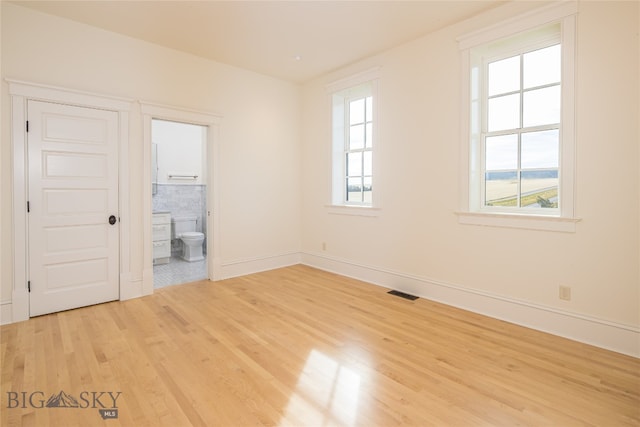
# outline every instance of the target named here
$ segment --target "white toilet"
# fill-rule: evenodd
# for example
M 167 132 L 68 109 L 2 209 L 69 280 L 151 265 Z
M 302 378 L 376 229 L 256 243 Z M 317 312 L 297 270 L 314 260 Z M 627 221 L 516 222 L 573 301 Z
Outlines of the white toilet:
M 204 258 L 202 249 L 205 236 L 204 233 L 196 232 L 197 216 L 177 216 L 171 218 L 172 224 L 172 238 L 177 239 L 179 238 L 183 243 L 183 259 L 190 262 L 203 260 Z

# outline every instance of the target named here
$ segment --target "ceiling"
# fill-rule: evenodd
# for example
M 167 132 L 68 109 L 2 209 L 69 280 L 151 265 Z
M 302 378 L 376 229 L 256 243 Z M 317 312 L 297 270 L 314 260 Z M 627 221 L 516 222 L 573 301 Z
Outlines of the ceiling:
M 213 60 L 294 82 L 303 82 L 348 64 L 411 40 L 504 3 L 496 0 L 395 1 L 148 1 L 48 1 L 12 1 L 16 4 L 80 22 Z

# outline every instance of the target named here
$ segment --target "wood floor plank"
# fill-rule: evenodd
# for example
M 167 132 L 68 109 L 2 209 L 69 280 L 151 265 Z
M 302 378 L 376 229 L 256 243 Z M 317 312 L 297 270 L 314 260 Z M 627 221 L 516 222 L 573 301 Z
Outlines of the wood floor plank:
M 640 426 L 640 360 L 422 299 L 411 301 L 388 295 L 384 288 L 300 265 L 217 282 L 204 281 L 161 289 L 147 297 L 105 304 L 43 316 L 0 327 L 1 387 L 0 425 L 5 426 L 318 426 L 469 425 Z M 46 408 L 43 402 L 61 391 L 75 398 L 83 408 Z M 99 409 L 112 409 L 111 398 L 117 394 L 117 419 L 103 419 Z

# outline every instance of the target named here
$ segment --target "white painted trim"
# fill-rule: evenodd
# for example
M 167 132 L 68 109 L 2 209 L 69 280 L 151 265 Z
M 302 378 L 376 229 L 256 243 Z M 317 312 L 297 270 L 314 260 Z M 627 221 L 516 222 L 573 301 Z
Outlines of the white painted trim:
M 213 236 L 210 233 L 208 240 L 212 240 L 208 247 L 207 258 L 207 267 L 210 280 L 220 280 L 222 277 L 221 254 L 222 252 L 220 202 L 221 163 L 220 134 L 220 126 L 210 126 L 207 136 L 208 140 L 208 146 L 206 152 L 207 158 L 207 164 L 211 166 L 207 169 L 207 183 L 206 194 L 207 200 L 212 202 L 206 205 L 208 209 L 207 226 L 207 230 L 212 230 Z
M 377 216 L 378 212 L 382 206 L 382 192 L 375 189 L 381 187 L 382 178 L 381 168 L 382 162 L 377 153 L 381 151 L 380 106 L 381 93 L 380 74 L 380 67 L 378 66 L 326 85 L 327 90 L 329 90 L 329 129 L 331 129 L 331 143 L 328 147 L 330 159 L 330 176 L 327 207 L 332 214 L 339 214 L 365 216 Z M 358 98 L 365 95 L 373 96 L 373 118 L 372 122 L 373 132 L 373 143 L 371 152 L 373 157 L 373 170 L 372 183 L 373 187 L 372 202 L 368 204 L 353 204 L 345 202 L 346 170 L 344 157 L 348 126 L 344 123 L 346 106 L 347 101 L 354 96 Z M 357 208 L 373 208 L 369 213 L 365 213 Z
M 388 288 L 395 289 L 466 310 L 577 341 L 636 357 L 640 357 L 640 326 L 623 324 L 516 299 L 458 285 L 374 267 L 316 253 L 302 252 L 300 263 Z
M 578 2 L 575 0 L 558 1 L 500 22 L 482 29 L 463 35 L 457 38 L 460 50 L 464 50 L 524 31 L 539 26 L 561 19 L 567 16 L 576 14 L 578 11 Z
M 285 253 L 277 254 L 259 257 L 240 259 L 224 262 L 221 265 L 221 279 L 226 279 L 270 270 L 300 264 L 300 252 L 287 252 Z
M 179 107 L 170 106 L 142 101 L 140 101 L 142 114 L 151 115 L 157 119 L 163 119 L 171 121 L 177 121 L 201 125 L 208 125 L 211 123 L 219 124 L 223 116 L 218 114 Z
M 145 111 L 145 106 L 141 104 L 142 122 L 143 146 L 143 163 L 142 167 L 143 173 L 143 203 L 142 216 L 143 262 L 141 295 L 148 295 L 153 293 L 153 252 L 152 243 L 153 239 L 152 226 L 152 180 L 151 176 L 152 156 L 152 116 L 149 111 Z
M 14 96 L 11 92 L 11 85 L 10 83 L 11 107 L 11 122 L 12 130 L 11 134 L 13 173 L 12 191 L 13 195 L 12 235 L 13 259 L 12 305 L 11 322 L 23 321 L 29 319 L 29 297 L 27 289 L 27 279 L 28 275 L 27 268 L 27 249 L 28 235 L 26 206 L 27 196 L 27 164 L 28 160 L 26 142 L 25 124 L 27 115 L 26 108 L 26 98 L 22 96 Z
M 576 70 L 576 24 L 577 2 L 572 0 L 558 2 L 512 18 L 481 30 L 458 38 L 461 58 L 461 76 L 460 165 L 460 193 L 458 219 L 459 223 L 463 224 L 564 232 L 576 232 L 575 224 L 581 220 L 576 217 L 575 202 L 577 191 L 575 187 L 576 160 L 575 153 L 575 86 L 577 77 Z M 471 80 L 470 71 L 475 62 L 474 47 L 508 37 L 553 22 L 561 23 L 562 63 L 562 121 L 560 125 L 561 140 L 560 171 L 560 192 L 561 200 L 559 214 L 547 215 L 525 210 L 513 214 L 481 206 L 479 175 L 482 161 L 476 155 L 481 146 L 480 137 L 480 129 L 471 129 Z
M 119 173 L 118 184 L 119 221 L 120 243 L 119 257 L 120 264 L 119 268 L 120 276 L 120 298 L 122 301 L 123 295 L 130 294 L 130 284 L 129 280 L 123 281 L 122 276 L 130 277 L 130 254 L 131 232 L 130 198 L 129 189 L 130 185 L 129 176 L 129 111 L 118 111 L 119 119 L 119 140 L 118 153 L 119 151 L 118 166 Z
M 206 175 L 207 197 L 207 209 L 209 213 L 207 220 L 207 234 L 213 238 L 207 238 L 207 267 L 210 280 L 220 280 L 222 277 L 220 261 L 221 248 L 220 229 L 220 193 L 219 189 L 220 177 L 220 167 L 219 128 L 222 116 L 218 114 L 146 102 L 140 102 L 143 119 L 143 190 L 143 250 L 144 254 L 142 294 L 147 295 L 153 293 L 152 234 L 151 153 L 151 125 L 152 119 L 159 119 L 177 122 L 188 123 L 207 127 L 207 171 Z
M 329 214 L 342 215 L 360 216 L 371 217 L 376 217 L 380 216 L 381 210 L 380 208 L 368 206 L 339 205 L 325 205 L 326 210 Z
M 109 95 L 86 92 L 54 86 L 28 82 L 8 78 L 4 80 L 9 83 L 10 95 L 17 95 L 22 96 L 31 100 L 52 101 L 57 101 L 72 105 L 99 108 L 115 111 L 129 111 L 131 107 L 132 99 L 114 97 Z
M 579 218 L 571 218 L 551 216 L 541 216 L 521 214 L 495 213 L 473 212 L 454 212 L 458 217 L 458 222 L 462 224 L 525 229 L 573 233 L 576 231 L 576 223 L 582 220 Z
M 11 301 L 4 301 L 0 302 L 0 325 L 2 325 L 12 323 L 12 314 L 13 310 Z
M 380 76 L 381 65 L 371 68 L 327 84 L 324 86 L 329 94 L 336 92 L 374 80 L 378 80 Z
M 125 274 L 121 274 L 120 277 L 121 288 L 120 299 L 122 301 L 139 297 L 145 295 L 143 292 L 143 279 L 133 279 L 130 273 Z
M 575 90 L 579 76 L 576 70 L 578 48 L 577 43 L 577 24 L 575 15 L 564 17 L 561 27 L 561 44 L 565 50 L 570 47 L 572 56 L 562 55 L 562 86 L 561 113 L 562 121 L 560 129 L 562 133 L 561 156 L 561 169 L 560 190 L 562 199 L 561 208 L 561 215 L 567 217 L 576 217 L 577 180 L 576 176 L 577 170 L 575 114 L 577 102 Z
M 143 269 L 142 275 L 142 279 L 140 283 L 141 295 L 151 295 L 153 292 L 153 265 Z
M 120 225 L 119 293 L 121 297 L 130 290 L 122 288 L 128 284 L 120 279 L 123 275 L 128 275 L 130 238 L 129 219 L 128 174 L 129 123 L 128 119 L 131 106 L 130 100 L 103 95 L 83 92 L 75 90 L 9 79 L 4 79 L 8 82 L 11 101 L 11 137 L 13 173 L 12 181 L 13 203 L 12 244 L 14 255 L 11 312 L 10 323 L 29 319 L 29 295 L 27 290 L 28 270 L 28 231 L 26 205 L 28 189 L 27 166 L 28 161 L 25 124 L 27 116 L 27 100 L 34 100 L 110 110 L 119 113 L 119 123 L 118 149 L 119 157 L 119 205 Z M 127 256 L 123 263 L 122 256 Z

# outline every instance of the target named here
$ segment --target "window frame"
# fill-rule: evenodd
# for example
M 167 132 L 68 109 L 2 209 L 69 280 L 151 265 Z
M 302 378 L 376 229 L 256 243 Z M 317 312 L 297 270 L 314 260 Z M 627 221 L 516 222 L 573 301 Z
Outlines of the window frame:
M 379 133 L 379 66 L 371 69 L 326 85 L 329 100 L 330 116 L 331 142 L 330 146 L 331 152 L 329 199 L 327 206 L 329 213 L 355 215 L 376 216 L 380 208 L 380 191 L 378 190 L 380 182 L 379 163 L 377 154 L 380 142 Z M 372 157 L 371 175 L 365 175 L 364 167 L 362 171 L 360 178 L 370 177 L 372 186 L 371 195 L 371 202 L 361 201 L 347 201 L 348 190 L 347 185 L 347 157 L 350 152 L 363 152 L 370 152 Z M 372 98 L 371 142 L 360 149 L 349 149 L 349 140 L 350 124 L 349 117 L 349 102 L 365 98 L 365 105 L 368 97 Z M 367 120 L 365 115 L 365 134 Z
M 575 42 L 577 2 L 571 1 L 554 4 L 538 9 L 465 36 L 458 39 L 461 56 L 461 74 L 462 78 L 461 103 L 461 176 L 460 209 L 456 213 L 461 224 L 469 224 L 556 231 L 575 232 L 575 223 L 579 221 L 575 216 L 575 119 L 574 115 L 575 71 Z M 540 208 L 518 208 L 504 209 L 484 206 L 484 151 L 483 136 L 486 108 L 478 116 L 478 102 L 483 99 L 479 91 L 487 84 L 483 81 L 480 87 L 474 86 L 473 80 L 478 78 L 478 67 L 482 65 L 483 49 L 527 32 L 532 32 L 555 25 L 560 26 L 558 40 L 562 48 L 561 103 L 559 170 L 559 186 L 560 204 L 558 209 Z M 493 48 L 492 54 L 497 53 L 505 58 L 555 44 L 552 37 L 541 35 L 532 42 L 517 42 L 501 51 Z M 492 60 L 498 57 L 492 55 Z
M 556 130 L 560 133 L 562 126 L 562 119 L 557 123 L 529 126 L 524 126 L 524 111 L 525 93 L 558 85 L 562 91 L 562 82 L 525 88 L 522 80 L 524 58 L 526 54 L 557 45 L 561 45 L 560 34 L 537 38 L 534 43 L 521 43 L 507 49 L 496 51 L 491 55 L 481 56 L 479 67 L 483 70 L 480 80 L 481 106 L 480 110 L 481 120 L 479 156 L 480 176 L 480 185 L 479 194 L 480 204 L 477 211 L 491 213 L 512 213 L 536 215 L 560 216 L 561 207 L 563 202 L 561 198 L 559 208 L 531 208 L 519 206 L 515 207 L 500 207 L 487 205 L 486 194 L 486 175 L 488 171 L 486 167 L 486 144 L 487 138 L 506 135 L 517 135 L 518 139 L 517 152 L 517 168 L 508 170 L 515 172 L 518 180 L 516 197 L 519 201 L 522 196 L 522 171 L 526 172 L 531 169 L 522 167 L 522 135 L 529 133 Z M 488 67 L 490 63 L 517 56 L 519 57 L 520 67 L 520 87 L 516 90 L 495 95 L 489 95 L 488 90 Z M 488 104 L 491 99 L 501 97 L 510 94 L 520 94 L 519 126 L 515 128 L 490 131 L 488 123 Z M 556 169 L 560 175 L 561 163 L 555 168 L 544 168 L 549 170 Z M 559 141 L 559 151 L 563 142 Z M 557 179 L 560 186 L 561 177 Z M 561 197 L 560 191 L 558 187 L 558 192 Z
M 344 139 L 343 158 L 345 187 L 341 203 L 348 206 L 372 206 L 373 200 L 370 202 L 365 201 L 366 181 L 368 177 L 373 182 L 373 166 L 371 163 L 371 174 L 366 175 L 366 153 L 370 153 L 373 160 L 373 113 L 371 122 L 367 120 L 367 99 L 371 98 L 373 107 L 373 94 L 361 94 L 356 96 L 348 96 L 344 97 Z M 364 100 L 364 117 L 362 122 L 351 123 L 351 103 Z M 364 139 L 362 148 L 353 148 L 351 138 L 351 127 L 364 125 Z M 361 201 L 350 201 L 349 183 L 351 179 L 359 179 L 361 187 L 360 191 Z M 357 154 L 361 154 L 360 165 L 361 167 L 359 175 L 349 175 L 349 156 Z M 368 123 L 371 123 L 372 128 L 370 140 L 367 136 L 366 128 Z M 373 191 L 372 190 L 370 195 L 373 199 Z

